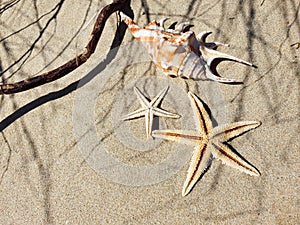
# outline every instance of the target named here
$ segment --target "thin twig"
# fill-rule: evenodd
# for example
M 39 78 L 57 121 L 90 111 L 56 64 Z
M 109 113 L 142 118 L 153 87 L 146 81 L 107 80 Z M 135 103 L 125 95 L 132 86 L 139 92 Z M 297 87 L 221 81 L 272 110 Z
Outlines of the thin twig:
M 0 85 L 0 94 L 11 94 L 20 92 L 28 90 L 42 85 L 53 81 L 59 79 L 68 74 L 86 62 L 89 58 L 94 52 L 101 36 L 103 30 L 106 22 L 110 15 L 117 11 L 122 10 L 125 5 L 129 4 L 130 0 L 114 0 L 112 3 L 104 7 L 99 14 L 94 26 L 91 36 L 90 40 L 86 46 L 84 52 L 83 52 L 67 62 L 57 68 L 34 77 L 26 79 L 22 81 L 10 84 L 6 84 Z

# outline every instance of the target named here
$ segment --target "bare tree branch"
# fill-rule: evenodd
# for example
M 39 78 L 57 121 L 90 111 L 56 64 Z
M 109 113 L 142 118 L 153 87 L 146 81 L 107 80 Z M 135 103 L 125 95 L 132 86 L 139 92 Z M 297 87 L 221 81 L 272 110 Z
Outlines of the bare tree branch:
M 57 68 L 34 77 L 26 79 L 22 81 L 10 84 L 6 84 L 0 85 L 0 95 L 7 94 L 11 94 L 20 92 L 28 90 L 36 87 L 53 81 L 59 79 L 64 76 L 68 74 L 86 62 L 89 58 L 94 52 L 101 36 L 103 30 L 106 22 L 110 15 L 117 11 L 122 10 L 126 5 L 130 3 L 130 0 L 114 0 L 112 3 L 104 7 L 99 14 L 94 26 L 91 36 L 90 40 L 86 46 L 84 52 L 75 57 Z
M 49 13 L 54 12 L 54 13 L 51 17 L 47 22 L 43 28 L 41 28 L 38 36 L 33 42 L 29 48 L 17 59 L 16 59 L 14 63 L 13 63 L 2 71 L 1 70 L 1 74 L 3 74 L 10 70 L 13 67 L 19 63 L 21 64 L 18 67 L 17 71 L 26 63 L 27 59 L 31 56 L 32 52 L 36 45 L 42 37 L 48 27 L 51 23 L 53 21 L 55 21 L 58 14 L 65 0 L 60 0 L 56 5 Z M 3 41 L 9 37 L 18 33 L 27 28 L 29 26 L 25 26 L 25 27 L 1 39 L 0 42 Z M 8 78 L 15 74 L 16 72 L 15 70 Z

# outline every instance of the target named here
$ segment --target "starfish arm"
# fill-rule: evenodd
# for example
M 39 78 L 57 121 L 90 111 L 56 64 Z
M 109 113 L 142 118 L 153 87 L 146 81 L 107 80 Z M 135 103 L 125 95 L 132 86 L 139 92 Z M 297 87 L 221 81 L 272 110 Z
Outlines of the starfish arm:
M 149 107 L 149 102 L 148 100 L 143 94 L 137 87 L 134 87 L 134 89 L 135 93 L 139 100 L 141 105 L 143 106 L 141 107 Z
M 190 92 L 188 92 L 188 95 L 190 100 L 192 104 L 195 120 L 195 121 L 199 122 L 197 124 L 197 126 L 200 131 L 200 132 L 204 132 L 204 134 L 208 134 L 211 132 L 212 128 L 212 123 L 208 113 L 204 107 L 201 101 L 197 96 Z
M 213 141 L 212 144 L 214 148 L 213 147 L 212 153 L 214 157 L 222 161 L 222 163 L 239 170 L 250 175 L 255 176 L 259 176 L 260 172 L 253 166 L 248 162 L 236 153 L 232 151 L 229 147 L 222 143 L 217 141 Z
M 261 122 L 257 121 L 240 121 L 242 122 L 231 123 L 233 124 L 222 125 L 217 127 L 213 129 L 211 137 L 210 136 L 211 139 L 215 138 L 222 142 L 228 141 L 228 140 L 236 137 L 244 133 L 256 128 L 261 125 Z
M 145 119 L 146 135 L 147 139 L 149 139 L 149 137 L 153 137 L 151 135 L 152 131 L 153 117 L 153 112 L 152 114 L 151 110 L 148 110 L 145 115 Z
M 141 108 L 133 112 L 128 114 L 121 119 L 124 120 L 128 120 L 138 118 L 144 116 L 145 116 L 146 110 L 148 109 Z
M 200 140 L 201 142 L 203 139 L 203 137 L 199 136 L 199 133 L 194 131 L 190 131 L 174 130 L 156 130 L 152 131 L 152 136 L 156 138 L 161 138 L 167 140 L 179 142 L 186 144 L 195 146 L 195 144 L 198 144 Z
M 211 154 L 207 147 L 207 143 L 199 143 L 195 150 L 193 154 L 187 174 L 187 176 L 183 186 L 182 192 L 182 196 L 186 196 L 188 194 L 199 179 L 205 172 L 209 165 L 211 161 Z
M 169 88 L 168 86 L 162 90 L 150 103 L 150 106 L 157 107 L 165 96 Z
M 155 108 L 152 110 L 154 115 L 160 117 L 176 118 L 180 118 L 180 115 L 175 114 L 159 108 Z

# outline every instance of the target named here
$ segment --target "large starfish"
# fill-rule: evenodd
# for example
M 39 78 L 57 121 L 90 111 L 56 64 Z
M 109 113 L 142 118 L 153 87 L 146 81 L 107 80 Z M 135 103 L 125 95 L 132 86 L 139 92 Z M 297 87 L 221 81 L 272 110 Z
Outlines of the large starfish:
M 168 90 L 168 87 L 164 88 L 153 100 L 149 101 L 142 93 L 138 88 L 134 87 L 135 94 L 136 94 L 139 100 L 142 107 L 139 109 L 127 115 L 122 119 L 124 120 L 128 120 L 138 118 L 144 116 L 145 116 L 146 129 L 147 139 L 151 136 L 153 120 L 154 116 L 162 117 L 175 118 L 179 118 L 180 116 L 176 114 L 171 113 L 158 107 L 166 94 Z
M 195 119 L 197 125 L 198 131 L 165 130 L 154 130 L 152 133 L 152 137 L 161 138 L 174 141 L 182 141 L 185 143 L 194 145 L 195 149 L 193 154 L 187 174 L 187 177 L 184 184 L 182 192 L 182 197 L 188 194 L 199 179 L 206 171 L 206 170 L 210 164 L 213 157 L 219 159 L 226 164 L 250 175 L 256 176 L 260 175 L 259 171 L 241 156 L 229 148 L 228 144 L 223 143 L 261 125 L 261 122 L 253 121 L 247 121 L 237 122 L 227 125 L 218 126 L 213 128 L 211 120 L 208 113 L 204 107 L 200 99 L 190 92 L 189 91 L 188 95 L 192 105 Z

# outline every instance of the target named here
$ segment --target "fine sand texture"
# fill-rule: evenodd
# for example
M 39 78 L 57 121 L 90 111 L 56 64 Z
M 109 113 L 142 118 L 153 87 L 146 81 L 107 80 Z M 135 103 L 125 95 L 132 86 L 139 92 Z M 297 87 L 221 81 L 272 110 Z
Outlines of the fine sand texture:
M 141 27 L 152 21 L 167 17 L 166 28 L 174 22 L 189 22 L 194 25 L 191 29 L 197 34 L 207 30 L 213 32 L 207 40 L 228 43 L 229 47 L 221 46 L 218 50 L 252 62 L 257 68 L 231 62 L 222 62 L 217 69 L 221 76 L 238 80 L 244 84 L 231 85 L 204 80 L 197 81 L 166 77 L 151 61 L 146 51 L 132 36 L 123 23 L 116 33 L 119 22 L 117 14 L 112 14 L 108 20 L 96 50 L 87 62 L 71 73 L 58 80 L 21 93 L 0 96 L 0 224 L 250 224 L 298 224 L 300 220 L 299 158 L 299 64 L 300 42 L 299 0 L 282 1 L 256 0 L 237 1 L 215 0 L 200 1 L 182 0 L 173 1 L 132 1 L 127 11 Z M 1 83 L 13 83 L 54 69 L 83 52 L 88 41 L 97 15 L 101 9 L 112 1 L 58 1 L 22 1 L 1 1 L 0 57 Z M 208 170 L 187 196 L 182 197 L 181 193 L 193 151 L 193 146 L 159 139 L 146 139 L 145 117 L 123 122 L 122 117 L 139 108 L 140 104 L 134 92 L 136 86 L 148 99 L 152 99 L 168 85 L 169 89 L 159 107 L 182 116 L 178 119 L 164 118 L 154 118 L 153 129 L 166 129 L 197 130 L 192 110 L 187 94 L 188 90 L 194 93 L 208 106 L 214 126 L 241 121 L 261 121 L 262 125 L 230 141 L 229 145 L 260 171 L 261 175 L 257 177 L 248 175 L 226 165 L 217 160 L 213 160 Z M 120 48 L 110 48 L 121 40 Z

